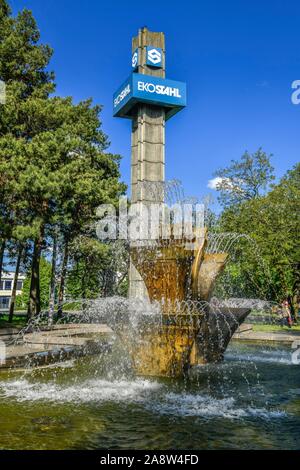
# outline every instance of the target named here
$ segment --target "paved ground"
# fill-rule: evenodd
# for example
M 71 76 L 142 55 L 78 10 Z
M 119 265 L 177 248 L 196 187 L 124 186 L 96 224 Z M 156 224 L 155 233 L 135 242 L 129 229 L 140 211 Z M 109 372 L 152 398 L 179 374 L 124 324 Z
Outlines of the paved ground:
M 109 340 L 113 332 L 107 325 L 101 324 L 70 324 L 66 325 L 55 325 L 49 330 L 41 331 L 18 336 L 19 331 L 15 329 L 1 329 L 0 340 L 6 343 L 6 357 L 5 362 L 0 363 L 0 368 L 18 367 L 22 367 L 30 365 L 40 365 L 66 359 L 86 354 L 92 354 L 105 350 L 109 345 Z M 17 342 L 12 343 L 13 340 L 17 340 Z
M 0 356 L 0 369 L 13 367 L 18 368 L 27 366 L 42 365 L 80 356 L 86 354 L 93 354 L 98 353 L 108 348 L 113 331 L 106 324 L 68 324 L 66 325 L 54 325 L 49 329 L 42 331 L 20 335 L 20 330 L 15 328 L 3 329 L 0 330 L 0 340 L 6 344 L 6 360 L 1 362 L 1 353 Z M 300 342 L 300 331 L 265 332 L 253 331 L 251 324 L 243 323 L 233 336 L 233 340 L 246 341 L 273 342 L 290 344 L 297 340 Z
M 296 340 L 300 340 L 300 331 L 279 331 L 274 332 L 252 331 L 252 325 L 244 324 L 237 331 L 233 336 L 233 340 L 255 341 L 270 342 L 276 342 L 289 344 L 294 342 Z

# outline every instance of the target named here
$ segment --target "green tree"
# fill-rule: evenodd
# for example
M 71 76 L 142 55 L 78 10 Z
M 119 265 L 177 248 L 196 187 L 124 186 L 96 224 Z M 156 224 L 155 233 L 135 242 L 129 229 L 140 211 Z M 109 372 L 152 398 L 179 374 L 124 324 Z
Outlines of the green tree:
M 3 253 L 7 242 L 12 236 L 12 225 L 28 224 L 34 236 L 35 240 L 39 239 L 38 228 L 39 222 L 35 220 L 33 214 L 24 221 L 24 207 L 30 203 L 27 199 L 26 190 L 20 198 L 20 187 L 14 192 L 13 177 L 15 173 L 12 166 L 15 162 L 14 159 L 21 150 L 25 141 L 30 142 L 35 132 L 30 126 L 29 117 L 26 111 L 27 106 L 34 108 L 37 100 L 45 99 L 54 91 L 53 74 L 45 70 L 52 54 L 50 47 L 39 43 L 40 35 L 34 19 L 30 11 L 24 10 L 15 17 L 11 16 L 10 8 L 5 0 L 1 0 L 0 5 L 0 79 L 6 83 L 6 103 L 0 106 L 0 144 L 1 150 L 9 150 L 7 155 L 1 155 L 1 188 L 0 227 L 1 246 L 0 263 L 3 258 Z M 40 247 L 37 241 L 34 241 L 33 273 L 38 274 L 37 260 L 40 255 Z M 33 279 L 36 284 L 32 290 L 38 291 L 38 275 Z
M 13 236 L 12 229 L 27 231 L 27 239 L 32 245 L 31 277 L 28 312 L 29 317 L 39 313 L 41 306 L 40 281 L 40 262 L 42 254 L 56 226 L 63 241 L 63 257 L 59 295 L 61 300 L 64 294 L 64 281 L 68 264 L 69 245 L 74 238 L 85 232 L 88 225 L 93 223 L 98 204 L 115 202 L 125 188 L 119 181 L 119 156 L 106 153 L 108 141 L 101 129 L 100 106 L 92 106 L 92 100 L 87 100 L 75 105 L 70 98 L 49 97 L 54 90 L 53 74 L 46 70 L 53 51 L 49 47 L 39 43 L 40 36 L 35 22 L 30 12 L 25 10 L 13 18 L 6 3 L 2 0 L 0 4 L 1 9 L 0 24 L 0 78 L 7 84 L 7 100 L 0 113 L 0 159 L 1 205 L 0 209 L 1 229 L 0 262 L 7 241 Z
M 242 202 L 256 198 L 262 195 L 268 188 L 270 184 L 274 179 L 274 170 L 270 162 L 272 155 L 267 155 L 260 147 L 255 153 L 251 154 L 246 151 L 242 156 L 240 160 L 232 160 L 230 165 L 227 168 L 216 170 L 215 175 L 219 180 L 217 187 L 219 194 L 219 201 L 223 207 L 234 207 Z
M 95 239 L 88 237 L 79 237 L 73 241 L 71 248 L 72 267 L 68 275 L 67 288 L 68 295 L 75 299 L 89 299 L 98 297 L 101 293 L 103 286 L 103 273 L 108 268 L 110 260 L 108 246 Z
M 49 292 L 51 276 L 51 263 L 42 256 L 40 260 L 40 290 L 41 306 L 41 310 L 46 310 L 49 306 Z M 28 304 L 28 300 L 30 292 L 31 277 L 31 273 L 29 271 L 24 281 L 23 287 L 22 294 L 16 297 L 16 304 L 17 308 L 23 309 L 27 309 Z
M 235 207 L 225 209 L 220 218 L 221 230 L 248 234 L 253 243 L 246 242 L 238 248 L 237 254 L 240 260 L 238 273 L 230 263 L 227 269 L 227 276 L 243 290 L 242 285 L 246 291 L 256 288 L 270 299 L 280 301 L 285 297 L 295 298 L 299 293 L 300 267 L 299 263 L 300 257 L 299 231 L 300 223 L 299 217 L 300 211 L 300 164 L 298 164 L 288 172 L 277 185 L 273 185 L 271 189 L 266 195 L 247 200 Z
M 127 245 L 122 240 L 118 240 L 111 243 L 104 243 L 94 238 L 82 236 L 74 240 L 70 250 L 71 260 L 71 267 L 69 271 L 67 282 L 67 294 L 74 299 L 89 299 L 96 298 L 100 296 L 123 295 L 127 295 L 127 276 L 129 264 L 129 251 Z

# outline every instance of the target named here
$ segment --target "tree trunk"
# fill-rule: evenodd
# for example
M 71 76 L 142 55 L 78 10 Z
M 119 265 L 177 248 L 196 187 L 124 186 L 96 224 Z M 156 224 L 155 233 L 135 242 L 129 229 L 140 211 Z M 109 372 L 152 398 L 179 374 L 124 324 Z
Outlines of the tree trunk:
M 299 262 L 296 266 L 296 279 L 294 283 L 293 290 L 292 301 L 294 312 L 294 319 L 296 324 L 298 324 L 299 318 L 299 311 L 300 291 L 300 264 Z
M 58 317 L 62 315 L 63 308 L 64 292 L 65 286 L 65 282 L 67 271 L 68 258 L 69 254 L 68 245 L 68 241 L 65 242 L 61 272 L 60 282 L 58 298 L 58 308 L 57 313 Z
M 298 320 L 298 308 L 299 310 L 298 303 L 298 295 L 296 292 L 295 294 L 291 296 L 291 310 L 292 314 L 295 324 L 297 324 Z
M 50 286 L 49 307 L 49 324 L 52 324 L 53 320 L 55 301 L 56 276 L 56 271 L 57 249 L 57 233 L 55 233 L 53 237 L 53 249 L 52 260 L 51 279 Z
M 12 323 L 14 312 L 16 296 L 17 288 L 17 284 L 20 267 L 22 256 L 23 251 L 23 247 L 24 246 L 20 245 L 18 251 L 15 272 L 14 276 L 12 293 L 9 311 L 9 318 L 7 322 Z
M 4 252 L 5 252 L 6 241 L 4 239 L 1 243 L 0 250 L 0 282 L 1 280 L 1 279 L 3 267 Z
M 34 244 L 34 248 L 32 260 L 31 280 L 30 287 L 30 293 L 28 309 L 28 321 L 34 316 L 38 315 L 41 311 L 40 298 L 40 260 L 43 242 L 43 229 L 41 229 L 40 236 L 35 240 Z

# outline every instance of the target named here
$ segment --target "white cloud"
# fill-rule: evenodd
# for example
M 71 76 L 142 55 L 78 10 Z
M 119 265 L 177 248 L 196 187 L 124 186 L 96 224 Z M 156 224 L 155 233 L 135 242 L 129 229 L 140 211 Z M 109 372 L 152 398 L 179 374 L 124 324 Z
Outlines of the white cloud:
M 221 184 L 223 179 L 220 177 L 216 177 L 214 178 L 209 180 L 207 186 L 208 188 L 216 190 L 219 184 Z
M 238 180 L 234 183 L 230 178 L 226 178 L 216 177 L 208 181 L 207 187 L 211 189 L 218 190 L 221 184 L 222 184 L 222 190 L 229 190 L 227 191 L 233 190 L 237 192 L 243 192 L 242 187 L 241 189 L 240 184 L 243 182 Z

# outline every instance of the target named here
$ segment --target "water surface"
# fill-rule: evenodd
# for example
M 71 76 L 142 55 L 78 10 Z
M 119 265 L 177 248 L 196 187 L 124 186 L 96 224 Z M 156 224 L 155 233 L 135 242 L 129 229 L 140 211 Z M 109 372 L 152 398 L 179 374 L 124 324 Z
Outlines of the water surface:
M 194 370 L 189 380 L 152 379 L 136 378 L 123 368 L 113 366 L 116 360 L 100 357 L 86 358 L 32 371 L 4 372 L 0 373 L 0 449 L 97 449 L 102 448 L 129 449 L 300 449 L 300 367 L 291 363 L 291 350 L 276 346 L 245 345 L 235 341 L 228 350 L 223 364 L 200 367 Z

